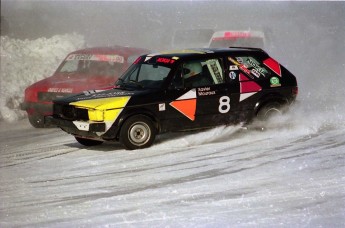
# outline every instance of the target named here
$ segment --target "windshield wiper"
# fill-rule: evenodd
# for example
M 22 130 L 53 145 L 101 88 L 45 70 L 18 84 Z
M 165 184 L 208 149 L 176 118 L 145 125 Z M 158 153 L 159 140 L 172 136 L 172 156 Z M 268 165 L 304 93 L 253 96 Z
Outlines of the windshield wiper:
M 120 87 L 118 88 L 125 89 L 143 89 L 144 87 L 140 82 L 133 80 L 127 81 L 129 82 L 124 82 L 124 80 L 120 78 L 119 78 L 117 82 L 116 82 L 116 85 Z M 120 83 L 117 83 L 119 82 L 120 80 Z
M 128 84 L 127 82 L 126 84 L 135 86 L 136 88 L 140 88 L 140 89 L 144 88 L 142 84 L 140 84 L 140 82 L 134 80 L 130 80 Z

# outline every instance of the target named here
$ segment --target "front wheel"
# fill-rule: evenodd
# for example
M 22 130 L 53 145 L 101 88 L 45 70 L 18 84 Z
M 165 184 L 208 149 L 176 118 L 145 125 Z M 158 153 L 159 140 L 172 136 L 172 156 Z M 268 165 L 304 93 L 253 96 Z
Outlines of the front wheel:
M 100 141 L 88 139 L 84 138 L 76 137 L 74 138 L 81 144 L 85 146 L 95 146 L 100 145 L 104 142 L 102 141 Z
M 156 129 L 151 119 L 145 116 L 138 115 L 140 116 L 134 116 L 125 121 L 120 131 L 120 141 L 126 149 L 132 150 L 150 147 L 152 145 L 155 138 L 156 133 Z
M 35 128 L 43 128 L 45 127 L 44 123 L 43 119 L 44 121 L 44 116 L 38 115 L 28 115 L 28 119 L 31 125 Z

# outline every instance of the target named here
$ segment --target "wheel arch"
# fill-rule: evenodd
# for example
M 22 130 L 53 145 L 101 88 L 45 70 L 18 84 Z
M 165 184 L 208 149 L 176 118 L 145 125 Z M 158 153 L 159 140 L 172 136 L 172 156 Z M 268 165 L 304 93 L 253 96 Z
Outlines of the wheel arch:
M 150 111 L 146 109 L 136 109 L 127 112 L 119 119 L 118 126 L 119 126 L 117 131 L 116 133 L 116 137 L 118 140 L 120 132 L 123 125 L 128 119 L 134 116 L 143 116 L 147 117 L 152 120 L 157 131 L 159 133 L 161 128 L 159 119 Z
M 271 103 L 278 103 L 283 106 L 289 103 L 288 99 L 286 98 L 282 95 L 278 93 L 269 93 L 271 94 L 267 94 L 260 98 L 256 103 L 254 107 L 254 116 L 256 116 L 260 110 L 262 108 Z

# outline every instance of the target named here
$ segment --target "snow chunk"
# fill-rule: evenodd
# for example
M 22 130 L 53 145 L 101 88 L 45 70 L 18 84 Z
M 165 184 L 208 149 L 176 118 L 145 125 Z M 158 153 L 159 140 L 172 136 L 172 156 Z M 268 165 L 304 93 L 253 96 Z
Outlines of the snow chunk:
M 52 75 L 58 66 L 69 52 L 85 47 L 85 41 L 83 36 L 76 34 L 66 34 L 64 35 L 56 35 L 50 38 L 43 37 L 35 40 L 23 40 L 15 39 L 5 36 L 1 36 L 1 45 L 0 49 L 1 57 L 0 84 L 0 121 L 3 120 L 10 122 L 17 120 L 25 116 L 25 112 L 20 110 L 19 105 L 23 100 L 25 88 L 36 82 Z

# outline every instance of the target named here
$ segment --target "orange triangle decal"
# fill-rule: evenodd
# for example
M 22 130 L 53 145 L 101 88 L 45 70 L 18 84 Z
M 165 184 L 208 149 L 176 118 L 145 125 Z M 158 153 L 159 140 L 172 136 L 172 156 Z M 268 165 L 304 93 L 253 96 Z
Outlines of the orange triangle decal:
M 195 120 L 196 104 L 196 99 L 191 99 L 187 100 L 179 100 L 173 101 L 169 104 L 184 115 L 188 118 L 193 121 Z

